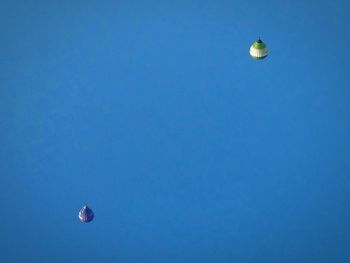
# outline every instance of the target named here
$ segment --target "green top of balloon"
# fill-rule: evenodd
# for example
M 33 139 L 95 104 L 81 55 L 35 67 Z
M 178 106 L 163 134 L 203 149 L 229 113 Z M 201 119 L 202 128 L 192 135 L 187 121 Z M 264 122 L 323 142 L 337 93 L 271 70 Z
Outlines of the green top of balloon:
M 259 39 L 254 42 L 252 46 L 253 48 L 258 49 L 262 49 L 266 48 L 266 46 L 264 42 L 259 38 Z

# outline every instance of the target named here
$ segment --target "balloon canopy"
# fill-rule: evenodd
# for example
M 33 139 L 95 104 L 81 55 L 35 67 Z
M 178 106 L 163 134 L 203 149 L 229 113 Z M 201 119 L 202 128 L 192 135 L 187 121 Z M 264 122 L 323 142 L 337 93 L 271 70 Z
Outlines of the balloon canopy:
M 82 209 L 79 211 L 79 215 L 78 215 L 81 222 L 88 223 L 92 221 L 94 217 L 94 214 L 92 210 L 86 205 L 84 205 Z
M 259 38 L 259 39 L 254 42 L 250 48 L 250 55 L 255 59 L 263 59 L 267 57 L 268 53 L 268 49 L 265 43 Z

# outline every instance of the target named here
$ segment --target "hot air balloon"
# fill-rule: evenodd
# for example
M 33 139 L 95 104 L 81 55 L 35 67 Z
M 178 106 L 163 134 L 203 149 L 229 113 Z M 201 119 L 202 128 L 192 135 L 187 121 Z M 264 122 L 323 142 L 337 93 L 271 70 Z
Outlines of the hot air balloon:
M 255 59 L 263 59 L 267 57 L 268 53 L 268 49 L 265 43 L 259 38 L 255 41 L 250 48 L 250 55 Z
M 81 210 L 79 211 L 79 215 L 78 215 L 81 222 L 88 223 L 92 221 L 94 217 L 94 214 L 92 210 L 85 204 Z

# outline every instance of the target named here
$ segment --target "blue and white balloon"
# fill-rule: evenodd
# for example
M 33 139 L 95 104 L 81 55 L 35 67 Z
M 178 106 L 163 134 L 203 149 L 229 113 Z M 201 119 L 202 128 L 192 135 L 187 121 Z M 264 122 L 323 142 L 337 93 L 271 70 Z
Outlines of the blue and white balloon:
M 92 221 L 94 217 L 94 214 L 92 210 L 86 205 L 84 205 L 82 209 L 79 211 L 79 215 L 78 216 L 81 222 L 88 223 Z

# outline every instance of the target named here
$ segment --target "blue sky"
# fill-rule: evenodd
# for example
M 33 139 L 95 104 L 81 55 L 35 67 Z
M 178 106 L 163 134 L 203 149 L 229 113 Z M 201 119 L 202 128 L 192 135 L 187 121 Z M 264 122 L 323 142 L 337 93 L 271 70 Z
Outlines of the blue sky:
M 350 122 L 349 53 L 347 49 L 350 33 L 346 26 L 350 24 L 348 1 L 98 1 L 4 1 L 0 3 L 0 187 L 0 261 L 6 263 L 29 262 L 123 262 L 127 263 L 248 262 L 350 262 L 350 221 Z M 259 35 L 270 48 L 270 56 L 262 61 L 251 60 L 248 49 Z M 85 202 L 95 211 L 95 220 L 89 224 L 80 223 L 76 215 Z

